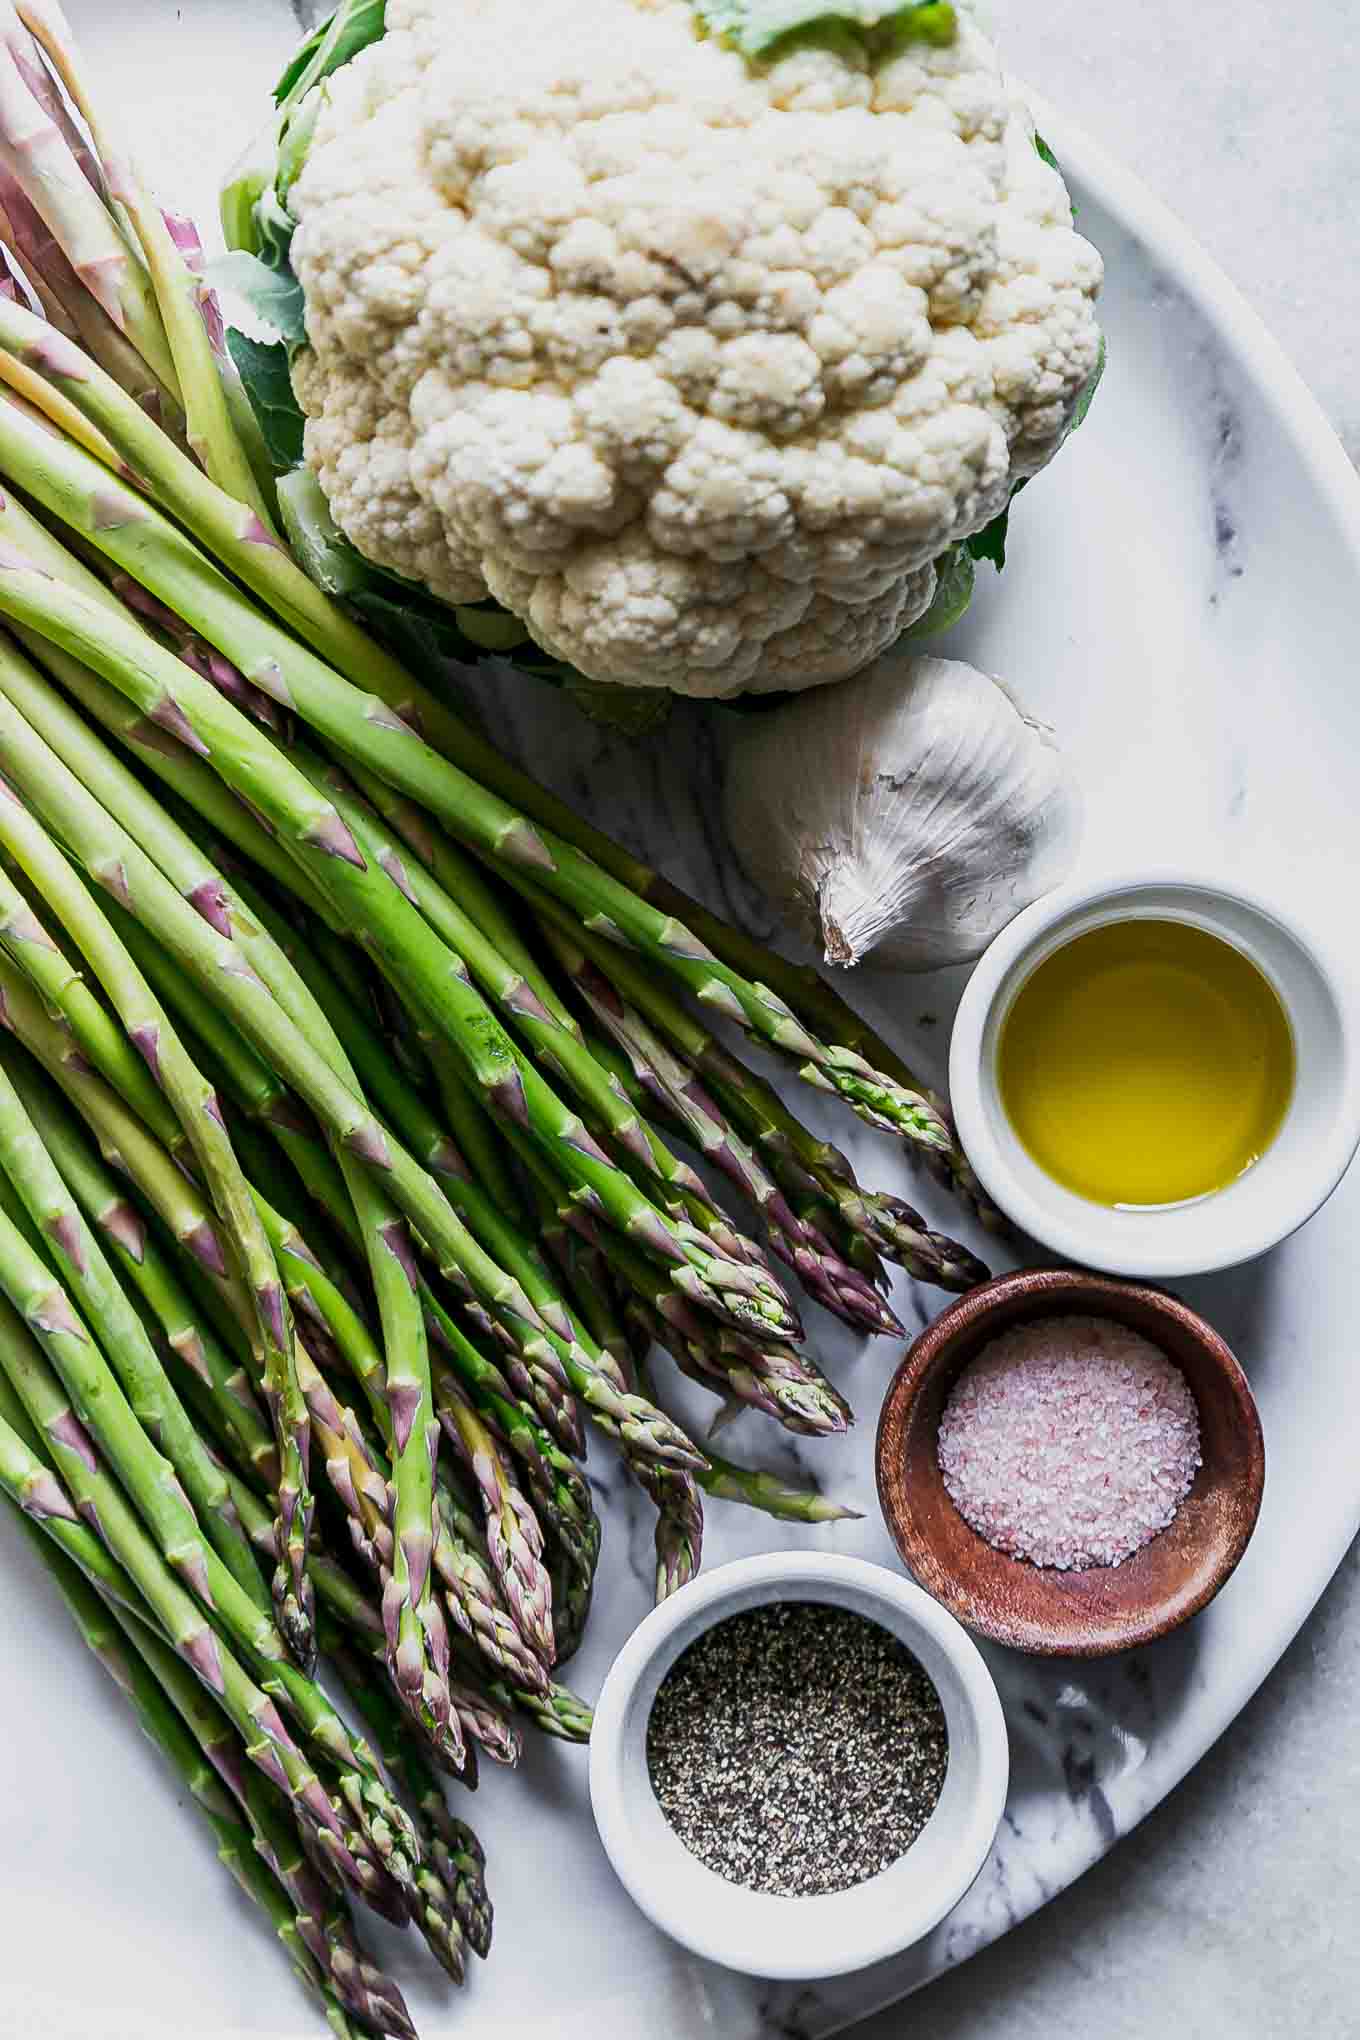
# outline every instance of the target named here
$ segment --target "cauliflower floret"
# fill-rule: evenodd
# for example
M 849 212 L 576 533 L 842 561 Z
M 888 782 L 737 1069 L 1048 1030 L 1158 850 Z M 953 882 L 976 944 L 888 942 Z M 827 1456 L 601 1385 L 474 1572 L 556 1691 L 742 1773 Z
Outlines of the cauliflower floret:
M 339 526 L 365 555 L 457 602 L 494 594 L 544 647 L 594 679 L 712 696 L 833 681 L 869 662 L 930 605 L 939 555 L 988 521 L 1057 448 L 1097 361 L 1100 258 L 1073 230 L 1063 182 L 1035 151 L 1031 124 L 966 6 L 952 45 L 911 44 L 876 68 L 857 52 L 807 45 L 760 66 L 700 33 L 686 0 L 388 0 L 386 36 L 331 79 L 307 163 L 291 194 L 309 343 L 294 369 L 310 462 Z
M 304 450 L 338 526 L 367 558 L 384 568 L 422 582 L 450 604 L 484 600 L 487 592 L 475 549 L 456 549 L 433 507 L 417 491 L 411 479 L 412 424 L 409 412 L 399 406 L 385 409 L 376 384 L 346 363 L 323 375 L 311 350 L 303 350 L 293 362 L 293 380 L 307 417 Z

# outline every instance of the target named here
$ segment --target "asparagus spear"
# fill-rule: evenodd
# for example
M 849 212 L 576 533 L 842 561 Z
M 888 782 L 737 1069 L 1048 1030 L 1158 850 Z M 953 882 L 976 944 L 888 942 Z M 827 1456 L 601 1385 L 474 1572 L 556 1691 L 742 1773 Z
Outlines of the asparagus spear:
M 199 283 L 189 268 L 163 214 L 148 197 L 126 152 L 115 142 L 107 120 L 90 89 L 76 45 L 56 0 L 16 0 L 17 12 L 47 54 L 91 135 L 105 174 L 140 243 L 158 315 L 186 412 L 189 444 L 213 479 L 258 516 L 262 541 L 268 541 L 269 514 L 235 430 L 202 315 Z
M 493 1914 L 484 1879 L 485 1856 L 471 1828 L 450 1814 L 437 1780 L 430 1774 L 422 1751 L 412 1742 L 397 1711 L 386 1705 L 382 1693 L 363 1677 L 362 1667 L 344 1640 L 328 1630 L 327 1651 L 335 1657 L 354 1700 L 376 1740 L 388 1769 L 420 1814 L 426 1856 L 440 1882 L 449 1912 L 461 1927 L 474 1951 L 484 1958 L 490 1948 Z
M 557 1682 L 552 1683 L 543 1693 L 533 1693 L 509 1686 L 473 1659 L 469 1669 L 484 1680 L 490 1693 L 503 1705 L 512 1705 L 525 1715 L 543 1733 L 554 1739 L 580 1744 L 588 1743 L 593 1723 L 593 1710 L 571 1689 Z
M 293 755 L 316 785 L 325 786 L 364 854 L 387 869 L 453 951 L 463 958 L 473 977 L 544 1066 L 558 1073 L 577 1099 L 592 1131 L 646 1194 L 661 1193 L 669 1209 L 676 1197 L 698 1198 L 711 1222 L 705 1229 L 707 1241 L 727 1255 L 762 1267 L 759 1250 L 732 1236 L 726 1220 L 708 1209 L 708 1194 L 700 1177 L 665 1145 L 611 1071 L 599 1063 L 578 1026 L 558 1018 L 559 1001 L 547 1004 L 518 962 L 506 957 L 478 923 L 434 878 L 402 856 L 402 844 L 355 793 L 346 775 L 333 768 L 316 770 L 304 749 L 295 745 Z
M 101 981 L 128 1036 L 142 1054 L 185 1131 L 248 1283 L 259 1366 L 280 1452 L 280 1543 L 285 1555 L 272 1587 L 281 1625 L 300 1662 L 307 1666 L 314 1657 L 304 1555 L 311 1507 L 307 1463 L 310 1424 L 298 1381 L 290 1315 L 272 1256 L 221 1118 L 215 1095 L 193 1063 L 155 995 L 108 922 L 44 830 L 19 800 L 0 791 L 0 840 L 44 894 Z M 0 744 L 13 771 L 31 784 L 30 773 L 64 769 L 6 698 L 0 700 Z M 119 869 L 100 864 L 96 871 L 110 891 L 119 891 Z M 26 962 L 30 944 L 17 945 L 20 962 Z M 67 773 L 70 790 L 79 784 Z
M 178 1149 L 185 1140 L 180 1123 L 133 1043 L 77 971 L 26 893 L 46 907 L 40 889 L 30 883 L 22 893 L 6 873 L 0 873 L 0 945 L 39 990 L 48 1006 L 63 1017 L 81 1051 L 167 1146 Z
M 500 1265 L 521 1282 L 545 1322 L 552 1317 L 551 1285 L 538 1280 L 543 1271 L 529 1244 L 518 1235 L 504 1204 L 481 1178 L 474 1180 L 453 1165 L 463 1158 L 452 1150 L 446 1130 L 398 1070 L 338 979 L 299 943 L 288 950 L 388 1123 L 403 1135 L 428 1168 L 439 1175 L 453 1204 L 473 1223 L 473 1230 Z M 506 1359 L 519 1391 L 570 1450 L 582 1449 L 579 1423 L 563 1362 L 546 1336 L 522 1340 Z M 287 934 L 260 902 L 257 909 L 284 941 Z M 345 1230 L 346 1215 L 330 1205 L 330 1215 Z M 427 1310 L 430 1293 L 423 1287 Z
M 345 1799 L 362 1830 L 399 1880 L 410 1875 L 407 1851 L 411 1838 L 366 1749 L 352 1739 L 318 1687 L 291 1662 L 277 1632 L 205 1542 L 170 1466 L 142 1430 L 119 1385 L 71 1301 L 11 1222 L 0 1212 L 0 1286 L 35 1334 L 143 1517 L 166 1563 L 187 1582 L 271 1692 L 275 1692 L 316 1747 L 342 1768 Z M 89 1447 L 57 1455 L 65 1479 L 83 1479 Z M 34 1356 L 31 1372 L 46 1376 L 46 1362 Z M 22 1395 L 25 1387 L 11 1367 L 11 1378 Z
M 170 1261 L 54 1089 L 12 1051 L 5 1056 L 6 1071 L 51 1157 L 128 1282 L 136 1287 L 164 1335 L 168 1347 L 219 1403 L 223 1422 L 248 1465 L 270 1488 L 277 1484 L 277 1464 L 273 1436 L 257 1404 L 246 1374 L 218 1339 L 211 1324 L 183 1287 Z
M 414 2031 L 395 1986 L 365 1963 L 369 1978 L 385 1987 L 383 1996 L 359 1985 L 363 1971 L 351 1975 L 333 1957 L 321 1921 L 334 1907 L 290 1837 L 289 1863 L 298 1858 L 305 1876 L 304 1903 L 263 1847 L 259 1828 L 248 1826 L 241 1816 L 248 1790 L 236 1760 L 236 1741 L 224 1716 L 212 1709 L 201 1734 L 216 1737 L 220 1726 L 223 1742 L 200 1740 L 185 1723 L 165 1687 L 183 1668 L 177 1660 L 128 1616 L 121 1625 L 75 1567 L 29 1523 L 27 1527 L 85 1643 L 128 1697 L 144 1735 L 166 1756 L 209 1824 L 221 1859 L 249 1895 L 263 1906 L 301 1979 L 322 1999 L 336 2033 L 350 2033 L 346 2009 L 366 2026 L 414 2040 Z M 194 1702 L 210 1708 L 194 1681 L 185 1674 Z
M 764 1218 L 772 1248 L 798 1275 L 811 1295 L 857 1330 L 901 1336 L 903 1328 L 866 1278 L 842 1259 L 831 1240 L 802 1218 L 694 1072 L 670 1048 L 637 1011 L 619 998 L 608 980 L 558 926 L 545 928 L 549 947 L 580 992 L 597 1021 L 627 1056 L 636 1085 L 684 1129 L 703 1155 L 747 1196 Z
M 194 821 L 193 832 L 176 824 L 164 807 L 42 672 L 19 658 L 7 661 L 0 673 L 0 686 L 14 705 L 91 792 L 148 851 L 184 898 L 222 932 L 233 936 L 283 1004 L 288 1004 L 289 980 L 279 975 L 278 964 L 200 841 L 205 818 L 265 871 L 283 872 L 313 912 L 325 912 L 325 902 L 260 825 L 202 762 L 159 725 L 141 718 L 118 693 L 58 647 L 30 633 L 25 640 L 31 655 L 50 668 L 60 687 L 180 792 Z M 48 572 L 82 591 L 109 614 L 122 619 L 125 611 L 106 584 L 13 497 L 0 500 L 0 530 Z
M 659 1401 L 646 1361 L 654 1340 L 655 1320 L 640 1309 L 635 1322 L 642 1334 L 636 1345 L 628 1339 L 626 1328 L 615 1317 L 607 1268 L 588 1242 L 545 1211 L 542 1232 L 559 1247 L 574 1303 L 590 1321 L 595 1336 L 614 1354 L 629 1382 L 644 1389 L 650 1400 Z M 859 1517 L 859 1512 L 826 1499 L 814 1490 L 785 1482 L 769 1472 L 744 1468 L 714 1452 L 711 1440 L 705 1443 L 708 1466 L 694 1475 L 700 1489 L 710 1498 L 742 1503 L 782 1520 L 811 1524 Z
M 108 1150 L 117 1153 L 121 1164 L 179 1239 L 190 1242 L 196 1265 L 205 1270 L 240 1325 L 250 1314 L 236 1283 L 202 1246 L 205 1235 L 211 1235 L 211 1222 L 197 1190 L 95 1075 L 63 1069 L 53 1051 L 53 1025 L 0 971 L 13 1029 L 55 1075 Z M 298 1357 L 300 1383 L 323 1451 L 328 1477 L 338 1488 L 352 1516 L 361 1545 L 377 1569 L 391 1564 L 388 1486 L 353 1415 L 339 1405 L 304 1347 Z
M 654 1533 L 657 1562 L 656 1599 L 660 1601 L 696 1576 L 702 1559 L 703 1511 L 698 1481 L 688 1469 L 661 1469 L 653 1463 L 625 1459 L 627 1470 L 653 1502 L 658 1514 Z M 580 1239 L 562 1221 L 549 1187 L 541 1177 L 531 1180 L 543 1233 L 555 1232 L 560 1225 L 562 1238 Z M 603 1307 L 605 1299 L 597 1292 L 589 1314 L 577 1299 L 583 1316 L 593 1315 L 595 1336 L 605 1333 L 600 1349 L 608 1351 L 621 1379 L 626 1363 L 608 1334 L 612 1330 Z
M 551 897 L 536 890 L 533 905 L 570 976 L 592 992 L 614 1019 L 636 1012 L 706 1085 L 731 1120 L 760 1148 L 777 1179 L 794 1195 L 798 1184 L 810 1185 L 825 1194 L 849 1227 L 917 1277 L 961 1290 L 986 1279 L 987 1269 L 965 1247 L 927 1229 L 919 1216 L 900 1200 L 862 1191 L 844 1154 L 806 1130 L 767 1082 L 738 1062 L 676 998 L 664 982 L 641 967 L 638 960 L 567 915 Z
M 149 419 L 158 419 L 178 448 L 184 419 L 177 399 L 161 381 L 77 275 L 65 251 L 0 156 L 0 237 L 22 266 L 24 276 L 41 305 L 46 318 L 57 332 L 84 347 Z M 62 401 L 60 390 L 49 384 L 50 393 Z M 22 363 L 31 378 L 37 371 Z M 6 354 L 7 364 L 17 358 Z
M 260 1610 L 267 1612 L 271 1603 L 250 1546 L 234 1514 L 223 1476 L 206 1451 L 167 1377 L 140 1318 L 129 1301 L 0 1062 L 0 1206 L 13 1223 L 16 1205 L 25 1212 L 55 1269 L 95 1326 L 136 1414 L 173 1467 L 220 1558 Z
M 228 1720 L 178 1658 L 140 1621 L 116 1605 L 106 1605 L 81 1572 L 27 1520 L 24 1525 L 87 1645 L 128 1695 L 150 1740 L 170 1758 L 193 1797 L 238 1846 L 251 1842 L 269 1876 L 276 1903 L 270 1911 L 290 1952 L 306 1951 L 300 1971 L 326 1998 L 353 2013 L 365 2027 L 414 2040 L 414 2030 L 397 1987 L 367 1959 L 355 1938 L 344 1902 L 316 1874 L 303 1853 L 283 1799 L 265 1779 L 242 1763 L 240 1744 Z M 240 1824 L 242 1812 L 250 1826 L 248 1836 Z
M 741 1400 L 764 1411 L 789 1428 L 817 1435 L 841 1432 L 854 1419 L 848 1405 L 809 1356 L 781 1345 L 759 1343 L 725 1327 L 714 1327 L 656 1277 L 656 1270 L 625 1241 L 613 1240 L 610 1249 L 611 1264 L 629 1292 L 646 1306 L 655 1337 L 671 1351 L 680 1350 L 701 1372 L 722 1382 Z M 541 1194 L 550 1200 L 557 1194 L 531 1147 L 517 1141 L 519 1159 Z M 581 1215 L 558 1200 L 555 1207 L 568 1225 L 581 1225 Z
M 0 15 L 0 137 L 7 168 L 28 201 L 69 256 L 72 269 L 115 326 L 134 346 L 162 384 L 173 391 L 176 381 L 174 366 L 146 271 L 122 237 L 115 222 L 79 168 L 58 125 L 27 85 L 15 53 L 24 33 L 7 0 Z
M 451 1530 L 446 1517 L 436 1508 L 432 1564 L 445 1593 L 447 1609 L 457 1625 L 494 1666 L 527 1691 L 543 1691 L 548 1681 L 539 1660 L 521 1639 L 488 1571 Z M 373 1406 L 381 1421 L 390 1419 L 380 1385 L 373 1379 L 382 1375 L 382 1362 L 364 1325 L 313 1261 L 302 1257 L 301 1265 L 325 1324 L 335 1334 L 335 1348 L 363 1383 L 373 1383 Z M 273 1549 L 261 1536 L 257 1510 L 244 1501 L 238 1483 L 231 1481 L 233 1496 L 248 1534 L 260 1549 Z M 206 1411 L 222 1444 L 244 1468 L 247 1463 L 224 1425 L 220 1408 L 210 1403 Z M 386 1524 L 374 1525 L 374 1498 L 370 1497 L 356 1541 L 360 1548 L 372 1544 L 374 1529 L 385 1543 Z M 385 1483 L 384 1462 L 377 1448 L 360 1434 L 362 1449 L 381 1486 Z M 334 1581 L 327 1578 L 325 1559 L 313 1553 L 311 1564 L 320 1591 L 333 1591 Z M 287 1262 L 293 1251 L 287 1246 L 287 1229 L 261 1200 L 267 1223 L 278 1222 L 281 1259 Z M 448 1747 L 446 1737 L 439 1742 L 440 1759 L 460 1776 L 457 1749 Z
M 550 1664 L 552 1659 L 551 1590 L 540 1562 L 541 1538 L 537 1523 L 510 1475 L 495 1439 L 440 1361 L 439 1419 L 476 1475 L 486 1508 L 491 1556 L 521 1634 Z M 256 1190 L 256 1201 L 290 1295 L 312 1323 L 319 1324 L 364 1389 L 390 1448 L 397 1437 L 397 1405 L 387 1369 L 361 1317 L 343 1297 L 297 1233 Z M 488 1369 L 453 1327 L 440 1334 L 446 1349 L 468 1355 L 479 1379 Z M 493 1410 L 501 1410 L 524 1443 L 522 1421 L 492 1390 L 482 1389 Z M 423 1286 L 417 1275 L 413 1292 L 419 1309 Z M 426 1440 L 427 1464 L 434 1464 Z M 393 1536 L 400 1534 L 394 1515 Z
M 365 1830 L 373 1821 L 343 1821 L 304 1753 L 285 1728 L 271 1695 L 256 1684 L 213 1629 L 101 1464 L 33 1336 L 7 1302 L 0 1302 L 0 1363 L 61 1478 L 37 1460 L 0 1407 L 0 1482 L 54 1537 L 95 1583 L 136 1608 L 139 1595 L 176 1651 L 215 1695 L 241 1736 L 250 1759 L 285 1790 L 327 1860 L 359 1894 L 396 1914 L 401 1897 Z M 349 1738 L 318 1693 L 308 1732 L 343 1765 L 361 1764 L 377 1780 L 371 1757 Z M 84 1524 L 68 1515 L 62 1484 L 78 1505 Z M 265 1685 L 283 1691 L 275 1666 L 267 1665 Z
M 411 1704 L 432 1706 L 436 1714 L 435 1728 L 448 1721 L 441 1660 L 445 1645 L 439 1610 L 428 1589 L 431 1528 L 428 1459 L 434 1424 L 429 1395 L 423 1324 L 400 1251 L 404 1232 L 397 1214 L 386 1205 L 377 1186 L 351 1180 L 351 1188 L 362 1204 L 365 1219 L 364 1238 L 370 1256 L 390 1351 L 396 1355 L 399 1377 L 390 1383 L 397 1401 L 395 1506 L 401 1518 L 394 1541 L 389 1593 L 395 1662 L 400 1662 L 403 1687 Z M 96 768 L 126 800 L 126 790 L 104 760 L 95 759 Z M 205 881 L 196 875 L 185 888 L 197 905 L 204 896 Z M 89 744 L 77 751 L 82 762 L 89 762 Z M 219 912 L 224 904 L 219 894 L 212 895 Z M 28 695 L 43 691 L 29 686 Z

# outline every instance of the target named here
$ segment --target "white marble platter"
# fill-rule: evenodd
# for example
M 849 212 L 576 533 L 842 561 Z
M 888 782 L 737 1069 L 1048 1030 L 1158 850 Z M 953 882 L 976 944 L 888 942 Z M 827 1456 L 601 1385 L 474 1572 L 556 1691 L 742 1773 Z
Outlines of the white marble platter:
M 1043 120 L 1107 264 L 1111 371 L 1090 420 L 1054 471 L 1021 499 L 1005 579 L 984 572 L 974 613 L 951 647 L 1006 675 L 1064 734 L 1089 794 L 1088 864 L 1184 858 L 1245 877 L 1345 924 L 1360 880 L 1360 488 L 1312 401 L 1246 309 L 1166 213 L 1055 114 Z M 1103 1665 L 1045 1664 L 990 1652 L 1011 1725 L 1013 1790 L 996 1851 L 970 1895 L 928 1942 L 897 1961 L 816 1989 L 764 1985 L 693 1963 L 649 1928 L 611 1877 L 590 1824 L 582 1753 L 535 1745 L 518 1777 L 488 1776 L 471 1810 L 487 1845 L 498 1920 L 494 1957 L 459 1998 L 428 1985 L 429 1964 L 395 1953 L 421 2031 L 500 2039 L 821 2040 L 990 1941 L 1071 1881 L 1166 1794 L 1240 1709 L 1296 1631 L 1360 1524 L 1360 1380 L 1353 1325 L 1360 1175 L 1354 1174 L 1317 1221 L 1265 1263 L 1184 1287 L 1238 1348 L 1260 1399 L 1269 1453 L 1265 1509 L 1249 1556 L 1220 1600 L 1177 1640 Z M 0 2031 L 38 2040 L 296 2040 L 316 2027 L 269 1941 L 222 1876 L 210 1847 L 78 1643 L 9 1523 L 0 1523 L 0 1626 L 8 1659 L 0 1686 L 0 1801 L 6 1809 L 0 1912 Z M 77 0 L 69 8 L 95 65 L 119 93 L 159 187 L 210 216 L 212 192 L 298 32 L 281 0 Z M 680 714 L 650 747 L 604 737 L 550 695 L 504 674 L 478 688 L 491 727 L 563 792 L 714 903 L 759 922 L 713 816 L 722 723 Z M 823 1354 L 862 1418 L 851 1439 L 800 1452 L 756 1418 L 734 1431 L 743 1455 L 803 1469 L 866 1515 L 798 1540 L 891 1561 L 872 1498 L 873 1421 L 893 1350 L 857 1351 L 812 1310 Z M 589 1694 L 646 1605 L 651 1538 L 643 1509 L 599 1448 L 591 1460 L 606 1524 L 606 1556 L 588 1643 L 571 1676 Z M 932 1077 L 940 1074 L 957 982 L 864 976 L 850 989 Z M 941 1227 L 966 1231 L 944 1197 L 910 1178 L 892 1145 L 805 1092 L 800 1104 L 849 1147 L 866 1178 L 917 1197 Z M 708 1564 L 786 1541 L 762 1517 L 711 1507 Z M 900 1281 L 895 1301 L 907 1324 L 923 1323 L 941 1298 Z

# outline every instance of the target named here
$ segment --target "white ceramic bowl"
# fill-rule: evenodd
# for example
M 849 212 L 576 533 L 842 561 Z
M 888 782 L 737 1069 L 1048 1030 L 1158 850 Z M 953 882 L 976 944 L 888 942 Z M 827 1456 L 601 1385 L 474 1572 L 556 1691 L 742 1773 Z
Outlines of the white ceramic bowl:
M 590 1788 L 597 1827 L 614 1869 L 631 1896 L 654 1923 L 697 1954 L 724 1966 L 768 1978 L 806 1980 L 844 1974 L 899 1952 L 928 1933 L 969 1889 L 987 1858 L 1004 1808 L 1010 1766 L 1006 1728 L 995 1686 L 979 1651 L 957 1621 L 919 1588 L 879 1565 L 832 1555 L 779 1552 L 733 1562 L 704 1575 L 649 1613 L 615 1660 L 597 1705 L 590 1747 Z M 716 1875 L 687 1850 L 663 1815 L 651 1786 L 646 1759 L 647 1723 L 660 1684 L 685 1648 L 714 1623 L 758 1605 L 780 1600 L 825 1602 L 855 1611 L 895 1634 L 917 1657 L 940 1693 L 948 1732 L 948 1763 L 941 1797 L 917 1840 L 897 1862 L 854 1888 L 821 1897 L 786 1897 L 750 1891 Z
M 1293 914 L 1248 892 L 1180 871 L 1154 871 L 1065 888 L 1026 909 L 988 949 L 965 989 L 950 1042 L 950 1093 L 960 1139 L 989 1195 L 1022 1230 L 1069 1261 L 1130 1276 L 1170 1278 L 1239 1264 L 1269 1249 L 1305 1222 L 1336 1188 L 1360 1142 L 1360 1022 L 1354 977 Z M 1275 1141 L 1253 1166 L 1224 1190 L 1175 1206 L 1128 1210 L 1099 1205 L 1064 1189 L 1029 1156 L 1011 1126 L 1000 1097 L 995 1066 L 1000 1029 L 1022 985 L 1041 961 L 1081 933 L 1129 916 L 1183 921 L 1224 938 L 1254 962 L 1278 993 L 1293 1032 L 1296 1068 L 1294 1093 Z

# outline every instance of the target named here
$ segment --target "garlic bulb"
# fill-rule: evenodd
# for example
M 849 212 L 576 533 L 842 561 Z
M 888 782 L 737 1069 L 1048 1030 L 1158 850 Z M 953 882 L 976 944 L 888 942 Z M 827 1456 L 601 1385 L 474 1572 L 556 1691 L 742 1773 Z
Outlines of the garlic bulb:
M 1057 884 L 1072 867 L 1080 832 L 1080 795 L 1048 728 L 1027 716 L 1002 683 L 966 664 L 937 657 L 888 654 L 845 683 L 808 691 L 769 715 L 745 716 L 729 757 L 724 801 L 730 841 L 751 878 L 817 936 L 828 962 L 851 966 L 873 951 L 883 961 L 918 970 L 971 960 L 1021 909 Z

